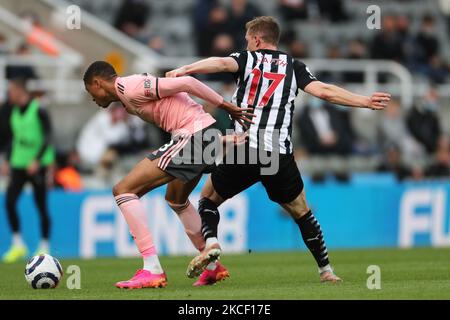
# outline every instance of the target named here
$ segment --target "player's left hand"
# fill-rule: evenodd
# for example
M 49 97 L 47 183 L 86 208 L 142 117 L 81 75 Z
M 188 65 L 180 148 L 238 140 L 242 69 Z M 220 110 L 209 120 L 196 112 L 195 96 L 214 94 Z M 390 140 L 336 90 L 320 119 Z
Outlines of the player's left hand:
M 237 106 L 226 101 L 225 101 L 220 105 L 218 107 L 224 110 L 228 113 L 229 113 L 232 119 L 236 121 L 240 124 L 246 129 L 248 129 L 248 124 L 253 124 L 252 118 L 257 116 L 253 114 L 253 109 L 251 108 L 241 108 Z
M 172 78 L 184 76 L 186 75 L 186 72 L 185 67 L 182 67 L 166 72 L 165 77 L 170 78 Z
M 221 136 L 222 142 L 224 145 L 228 146 L 233 145 L 238 146 L 242 145 L 246 143 L 249 137 L 248 131 L 245 131 L 245 132 L 237 134 L 238 133 L 229 135 Z
M 391 98 L 391 96 L 389 93 L 379 92 L 374 92 L 370 98 L 369 105 L 368 103 L 367 108 L 369 108 L 373 110 L 383 110 L 387 105 Z
M 27 173 L 31 176 L 34 176 L 37 172 L 39 170 L 40 164 L 38 160 L 34 160 L 28 167 L 27 169 Z

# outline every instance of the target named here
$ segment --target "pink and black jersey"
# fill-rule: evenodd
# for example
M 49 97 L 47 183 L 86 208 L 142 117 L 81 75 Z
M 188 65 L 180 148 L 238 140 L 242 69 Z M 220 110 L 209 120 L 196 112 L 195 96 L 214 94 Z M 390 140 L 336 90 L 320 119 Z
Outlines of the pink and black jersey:
M 203 110 L 203 107 L 192 99 L 189 94 L 194 95 L 216 106 L 223 102 L 223 98 L 211 89 L 197 80 L 191 77 L 169 78 L 158 78 L 147 73 L 121 77 L 117 77 L 115 84 L 117 94 L 128 113 L 136 115 L 147 122 L 153 123 L 168 132 L 174 135 L 183 134 L 192 134 L 209 126 L 215 122 L 214 118 Z

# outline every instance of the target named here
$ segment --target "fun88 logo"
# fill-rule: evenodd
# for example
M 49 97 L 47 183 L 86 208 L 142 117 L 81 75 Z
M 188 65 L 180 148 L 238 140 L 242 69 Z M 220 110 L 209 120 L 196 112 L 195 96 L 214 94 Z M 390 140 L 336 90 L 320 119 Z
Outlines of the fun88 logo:
M 431 245 L 436 247 L 445 246 L 450 246 L 450 214 L 447 205 L 447 194 L 449 188 L 439 187 L 428 187 L 424 188 L 417 188 L 406 190 L 403 194 L 400 203 L 399 240 L 400 247 L 412 247 L 416 245 Z

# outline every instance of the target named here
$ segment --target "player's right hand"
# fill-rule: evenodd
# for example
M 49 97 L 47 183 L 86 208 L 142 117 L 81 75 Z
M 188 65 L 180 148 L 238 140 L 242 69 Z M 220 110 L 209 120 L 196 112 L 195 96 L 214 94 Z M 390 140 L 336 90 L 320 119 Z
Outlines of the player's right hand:
M 172 78 L 184 76 L 186 75 L 186 72 L 185 67 L 182 67 L 166 72 L 165 77 L 170 78 Z
M 370 98 L 369 104 L 368 104 L 367 108 L 369 108 L 373 110 L 382 110 L 387 107 L 387 105 L 391 98 L 391 96 L 389 93 L 379 92 L 374 92 Z
M 8 162 L 6 161 L 1 165 L 0 170 L 0 176 L 5 176 L 5 177 L 9 175 L 10 171 L 10 167 Z

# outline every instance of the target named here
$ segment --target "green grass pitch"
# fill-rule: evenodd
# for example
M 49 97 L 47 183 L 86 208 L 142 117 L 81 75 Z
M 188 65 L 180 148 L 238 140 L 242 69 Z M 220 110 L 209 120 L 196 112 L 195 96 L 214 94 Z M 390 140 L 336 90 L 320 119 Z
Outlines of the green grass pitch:
M 193 281 L 185 276 L 185 268 L 192 257 L 160 257 L 167 274 L 169 282 L 168 287 L 161 289 L 120 290 L 113 286 L 116 281 L 127 279 L 141 266 L 141 259 L 61 260 L 64 270 L 71 264 L 77 264 L 81 269 L 81 290 L 70 290 L 66 288 L 67 273 L 63 278 L 57 289 L 35 290 L 28 286 L 23 276 L 25 262 L 8 265 L 0 263 L 0 299 L 181 299 L 360 299 L 450 299 L 450 249 L 439 249 L 421 248 L 408 250 L 388 249 L 348 250 L 330 251 L 330 257 L 337 274 L 343 278 L 344 282 L 340 284 L 323 284 L 319 282 L 316 266 L 311 255 L 306 251 L 275 253 L 253 253 L 237 255 L 224 255 L 221 260 L 229 269 L 231 277 L 224 281 L 213 286 L 197 288 L 191 286 Z M 366 285 L 369 275 L 366 268 L 370 265 L 378 265 L 381 270 L 381 290 L 369 290 Z

